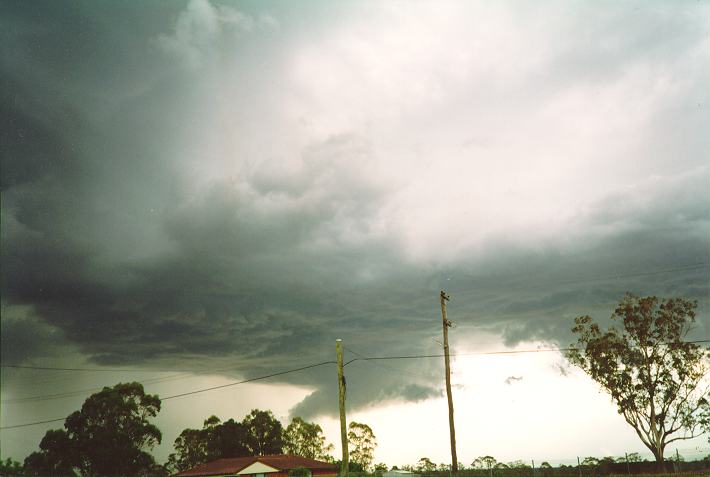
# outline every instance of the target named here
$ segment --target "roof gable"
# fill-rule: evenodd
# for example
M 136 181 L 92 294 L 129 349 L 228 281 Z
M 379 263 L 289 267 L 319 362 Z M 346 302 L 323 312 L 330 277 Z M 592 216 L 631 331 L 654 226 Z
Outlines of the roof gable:
M 337 466 L 327 462 L 290 455 L 269 455 L 265 456 L 257 456 L 233 458 L 224 458 L 199 465 L 191 469 L 178 473 L 173 477 L 198 477 L 236 475 L 252 473 L 244 471 L 258 463 L 272 469 L 263 471 L 253 471 L 253 473 L 269 473 L 283 471 L 287 471 L 298 467 L 302 467 L 313 470 L 318 469 L 337 470 Z
M 268 455 L 264 456 L 258 456 L 258 461 L 279 469 L 282 470 L 289 470 L 300 467 L 311 469 L 338 469 L 336 465 L 323 461 L 292 455 Z
M 267 465 L 257 460 L 243 469 L 237 472 L 238 475 L 246 474 L 269 473 L 275 472 L 279 472 L 280 469 Z

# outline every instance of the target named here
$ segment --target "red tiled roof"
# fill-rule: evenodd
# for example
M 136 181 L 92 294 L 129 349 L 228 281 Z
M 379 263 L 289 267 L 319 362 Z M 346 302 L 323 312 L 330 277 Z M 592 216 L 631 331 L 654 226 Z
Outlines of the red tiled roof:
M 326 462 L 290 455 L 269 455 L 265 456 L 227 458 L 219 459 L 214 461 L 199 465 L 189 470 L 178 473 L 173 477 L 196 477 L 235 474 L 254 463 L 259 462 L 282 471 L 287 471 L 295 468 L 302 467 L 310 469 L 328 469 L 337 470 L 337 465 Z

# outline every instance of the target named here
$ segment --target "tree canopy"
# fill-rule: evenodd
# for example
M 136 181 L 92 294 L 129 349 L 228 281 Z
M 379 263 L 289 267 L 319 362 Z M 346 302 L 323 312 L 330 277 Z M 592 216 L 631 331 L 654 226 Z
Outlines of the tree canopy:
M 284 434 L 282 424 L 273 415 L 271 411 L 265 411 L 254 409 L 240 422 L 233 419 L 223 422 L 216 416 L 212 416 L 204 421 L 202 429 L 185 428 L 174 442 L 175 452 L 169 455 L 168 466 L 173 471 L 183 471 L 214 459 L 256 455 L 279 454 L 283 452 Z
M 24 471 L 23 466 L 21 463 L 10 458 L 8 458 L 4 461 L 0 460 L 0 477 L 24 477 Z
M 385 472 L 387 472 L 388 468 L 386 464 L 384 463 L 379 463 L 374 466 L 374 471 L 377 475 L 377 473 L 381 474 Z
M 64 424 L 64 430 L 49 430 L 40 443 L 40 450 L 27 457 L 25 464 L 28 475 L 39 476 L 73 476 L 77 474 L 87 477 L 138 476 L 154 472 L 156 467 L 153 457 L 147 451 L 161 442 L 161 432 L 149 420 L 158 414 L 161 404 L 159 396 L 145 394 L 142 384 L 134 383 L 120 383 L 112 387 L 107 387 L 86 399 L 81 409 L 68 416 Z
M 492 456 L 488 455 L 486 456 L 482 456 L 477 458 L 472 462 L 471 466 L 476 469 L 491 469 L 496 466 L 497 460 Z
M 371 428 L 365 424 L 355 422 L 351 422 L 348 427 L 348 438 L 350 459 L 353 463 L 360 464 L 366 470 L 370 468 L 374 458 L 374 451 L 377 445 L 375 436 Z
M 416 469 L 421 472 L 432 472 L 437 469 L 437 465 L 433 462 L 427 457 L 421 457 L 417 463 Z
M 326 460 L 333 458 L 328 454 L 333 451 L 333 444 L 327 444 L 321 426 L 315 423 L 306 422 L 300 417 L 294 417 L 284 432 L 283 446 L 286 453 L 308 458 Z
M 220 458 L 248 456 L 252 454 L 246 446 L 246 429 L 244 425 L 231 419 L 223 423 L 218 417 L 212 416 L 204 421 L 202 429 L 184 429 L 174 442 L 175 452 L 169 455 L 168 466 L 171 470 L 180 471 L 189 469 L 206 462 Z
M 675 441 L 695 437 L 701 433 L 701 426 L 706 423 L 709 362 L 709 353 L 699 345 L 685 340 L 695 319 L 696 302 L 681 298 L 659 299 L 655 296 L 641 297 L 627 294 L 614 311 L 611 326 L 605 331 L 589 316 L 577 317 L 572 331 L 578 338 L 568 355 L 570 361 L 581 368 L 610 394 L 627 423 L 632 426 L 643 443 L 653 454 L 660 467 L 663 467 L 664 451 L 667 445 Z
M 281 422 L 275 418 L 272 412 L 255 409 L 243 419 L 242 424 L 246 429 L 245 445 L 252 455 L 258 455 L 281 454 L 283 451 L 283 428 Z

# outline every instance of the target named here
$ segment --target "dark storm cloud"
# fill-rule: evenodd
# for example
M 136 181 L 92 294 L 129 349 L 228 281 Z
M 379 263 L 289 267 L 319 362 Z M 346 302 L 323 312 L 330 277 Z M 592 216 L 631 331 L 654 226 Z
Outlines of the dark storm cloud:
M 408 258 L 400 239 L 377 221 L 393 190 L 368 167 L 386 158 L 366 134 L 349 131 L 314 139 L 293 152 L 295 169 L 266 162 L 194 184 L 184 171 L 186 150 L 196 155 L 197 171 L 208 154 L 194 146 L 198 104 L 208 109 L 222 102 L 211 86 L 192 87 L 207 72 L 196 67 L 220 60 L 223 49 L 210 48 L 218 33 L 234 27 L 245 34 L 264 21 L 209 7 L 208 3 L 150 5 L 144 10 L 89 3 L 63 6 L 44 4 L 5 6 L 2 63 L 2 300 L 9 306 L 30 306 L 33 317 L 3 318 L 3 362 L 20 364 L 58 350 L 43 346 L 56 333 L 96 364 L 174 367 L 235 366 L 224 374 L 254 376 L 332 358 L 334 338 L 342 338 L 356 352 L 372 355 L 431 353 L 439 350 L 430 337 L 440 335 L 438 291 L 444 287 L 452 294 L 451 317 L 457 323 L 456 346 L 465 350 L 469 338 L 481 330 L 504 336 L 507 344 L 536 340 L 567 344 L 572 319 L 583 312 L 607 315 L 624 292 L 688 295 L 701 300 L 700 332 L 707 332 L 708 267 L 707 170 L 700 168 L 671 180 L 648 184 L 645 190 L 614 195 L 577 214 L 559 239 L 525 246 L 496 237 L 486 242 L 484 254 L 464 253 L 460 260 L 426 265 Z M 393 399 L 420 400 L 439 395 L 439 387 L 428 384 L 441 363 L 398 363 L 402 373 L 357 362 L 349 366 L 350 401 L 355 408 Z M 316 390 L 293 410 L 307 417 L 331 408 L 335 398 L 330 374 L 313 372 L 282 377 L 286 382 L 311 385 Z
M 707 279 L 709 256 L 707 238 L 700 234 L 708 227 L 705 218 L 692 219 L 681 226 L 658 227 L 657 209 L 662 209 L 666 204 L 660 203 L 652 205 L 651 217 L 644 217 L 645 212 L 638 210 L 630 211 L 626 221 L 653 221 L 656 225 L 648 228 L 640 227 L 630 231 L 613 233 L 602 239 L 579 238 L 580 244 L 561 252 L 555 249 L 522 257 L 515 253 L 511 257 L 520 273 L 502 273 L 489 280 L 477 282 L 471 289 L 464 289 L 458 294 L 459 298 L 476 303 L 471 310 L 476 326 L 501 330 L 508 346 L 527 340 L 540 340 L 565 345 L 571 342 L 570 324 L 577 315 L 589 314 L 604 322 L 611 314 L 615 305 L 626 291 L 640 295 L 683 296 L 699 301 L 699 315 L 694 337 L 705 338 L 710 328 L 707 305 L 710 288 Z M 666 218 L 674 223 L 680 215 L 692 216 L 696 209 L 694 205 L 685 210 L 678 204 L 678 208 Z M 592 226 L 587 224 L 583 230 L 592 230 Z M 697 181 L 708 179 L 706 174 Z
M 54 356 L 66 348 L 67 344 L 59 331 L 43 322 L 27 316 L 26 310 L 3 307 L 2 313 L 3 317 L 0 323 L 1 359 L 3 363 L 20 363 L 32 358 Z

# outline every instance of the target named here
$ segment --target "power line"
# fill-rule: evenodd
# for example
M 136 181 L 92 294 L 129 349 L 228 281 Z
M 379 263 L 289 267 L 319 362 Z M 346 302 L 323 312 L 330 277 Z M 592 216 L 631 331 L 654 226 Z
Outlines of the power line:
M 705 268 L 709 266 L 710 262 L 700 262 L 693 264 L 689 264 L 676 267 L 639 272 L 585 278 L 564 280 L 554 280 L 542 281 L 535 279 L 533 283 L 528 283 L 527 280 L 534 277 L 528 276 L 524 277 L 520 280 L 513 280 L 506 285 L 506 290 L 510 291 L 523 290 L 534 290 L 554 286 L 573 286 L 596 282 L 601 282 L 656 275 L 675 272 L 696 270 Z M 480 284 L 474 289 L 467 287 L 452 290 L 451 295 L 469 296 L 473 293 L 489 293 L 491 287 L 500 287 L 500 284 L 492 285 Z
M 56 418 L 58 419 L 53 419 L 42 421 L 38 421 L 30 423 L 8 426 L 0 427 L 0 430 L 4 430 L 9 429 L 25 427 L 42 424 L 55 422 L 62 421 L 66 420 L 66 418 Z
M 698 262 L 675 267 L 630 273 L 609 275 L 575 279 L 573 278 L 566 280 L 555 280 L 539 281 L 536 276 L 533 284 L 527 283 L 531 276 L 526 276 L 518 279 L 509 280 L 503 279 L 506 290 L 532 290 L 544 287 L 563 285 L 578 285 L 587 283 L 622 279 L 656 275 L 660 274 L 701 269 L 710 266 L 710 262 Z M 456 289 L 450 290 L 450 294 L 454 295 L 467 296 L 473 293 L 485 296 L 491 293 L 491 288 L 503 286 L 501 283 L 492 284 L 488 283 L 479 283 L 474 289 L 466 286 Z M 430 301 L 430 298 L 420 297 L 406 298 L 408 302 L 413 305 L 425 301 Z M 484 276 L 469 276 L 468 278 L 477 282 L 485 278 Z M 494 281 L 502 277 L 495 276 L 492 277 Z
M 104 387 L 98 387 L 47 395 L 41 395 L 2 400 L 2 404 L 7 404 L 42 401 L 80 395 L 87 392 L 100 391 Z M 574 348 L 566 348 L 555 347 L 551 348 L 543 348 L 520 350 L 491 351 L 466 353 L 451 353 L 450 356 L 512 355 L 519 354 L 554 352 L 565 352 L 570 351 Z M 347 361 L 344 366 L 357 361 L 369 361 L 439 358 L 444 357 L 444 354 L 402 355 L 373 357 L 365 356 L 350 349 L 344 348 L 359 357 Z M 190 392 L 164 398 L 162 400 L 193 394 L 263 379 L 302 370 L 335 362 L 331 361 L 325 361 L 320 363 L 260 377 Z M 145 381 L 143 384 L 150 384 L 180 379 L 188 376 L 181 374 Z M 402 370 L 380 365 L 383 368 L 399 373 L 409 374 L 413 376 L 422 377 L 426 376 L 413 373 Z M 710 340 L 693 340 L 685 343 L 696 344 L 709 343 Z M 232 368 L 224 368 L 210 371 L 213 372 L 227 370 Z
M 200 393 L 223 388 L 256 381 L 300 371 L 317 367 L 327 364 L 336 364 L 336 361 L 326 361 L 314 364 L 276 373 L 240 381 L 217 386 L 197 390 L 161 398 L 161 400 L 167 400 L 176 398 Z
M 698 269 L 708 266 L 710 262 L 699 262 L 697 263 L 684 265 L 676 267 L 619 275 L 619 274 L 600 277 L 585 278 L 578 280 L 555 281 L 541 282 L 537 281 L 532 285 L 525 285 L 521 287 L 513 287 L 513 289 L 523 288 L 538 288 L 543 286 L 558 285 L 562 284 L 569 285 L 583 284 L 591 282 L 617 279 L 630 278 L 682 271 Z M 127 369 L 105 368 L 80 368 L 60 367 L 38 366 L 14 365 L 0 365 L 0 368 L 36 370 L 63 371 L 102 372 L 169 372 L 192 373 L 212 372 L 215 370 L 203 369 L 184 370 L 168 369 Z M 472 290 L 466 289 L 455 290 L 454 293 L 464 293 Z M 441 357 L 435 355 L 430 357 Z M 348 350 L 356 354 L 352 350 Z
M 329 364 L 338 364 L 334 361 L 324 361 L 322 362 L 288 370 L 248 379 L 236 382 L 195 390 L 166 397 L 160 399 L 163 401 L 210 391 L 266 379 L 277 376 L 288 374 Z M 542 349 L 522 350 L 498 351 L 450 354 L 450 356 L 469 356 L 492 355 L 507 355 L 531 353 L 569 351 L 574 348 L 540 348 Z M 441 358 L 444 354 L 430 354 L 426 355 L 407 355 L 353 358 L 342 366 L 346 366 L 356 361 L 365 361 L 407 359 Z M 4 430 L 60 421 L 66 418 L 59 418 L 50 420 L 0 427 L 0 430 Z M 710 340 L 696 340 L 685 342 L 692 344 L 710 343 Z
M 77 396 L 84 394 L 87 392 L 93 392 L 102 390 L 103 386 L 101 387 L 97 387 L 73 390 L 55 394 L 47 395 L 41 395 L 29 396 L 11 399 L 7 399 L 0 401 L 2 404 L 13 404 L 58 399 Z M 199 373 L 179 373 L 166 376 L 149 379 L 141 381 L 142 384 L 152 384 L 178 380 L 199 376 Z M 230 367 L 211 370 L 208 372 L 213 373 L 234 369 L 236 367 Z
M 232 366 L 220 368 L 179 369 L 171 368 L 170 369 L 164 368 L 103 368 L 81 367 L 61 367 L 43 366 L 21 365 L 14 365 L 0 364 L 0 368 L 4 368 L 28 370 L 61 371 L 86 372 L 140 372 L 163 373 L 210 373 L 223 370 L 235 369 L 240 366 Z M 268 361 L 268 359 L 263 359 L 260 361 Z
M 547 348 L 520 350 L 495 351 L 464 353 L 451 353 L 450 356 L 469 356 L 492 355 L 508 355 L 534 353 L 555 352 L 564 352 L 572 350 L 576 348 L 564 348 L 557 347 L 553 348 Z M 446 356 L 443 354 L 428 354 L 426 355 L 408 355 L 390 356 L 354 358 L 345 363 L 344 366 L 353 362 L 358 361 L 391 360 L 398 359 L 413 359 L 440 358 Z M 685 343 L 694 344 L 710 343 L 710 339 L 708 340 L 703 340 L 685 341 Z
M 703 268 L 710 265 L 710 262 L 700 262 L 702 263 L 691 264 L 683 266 L 657 270 L 617 275 L 612 275 L 604 277 L 588 278 L 577 280 L 560 281 L 544 284 L 546 283 L 536 283 L 529 287 L 532 288 L 538 288 L 542 286 L 548 286 L 551 284 L 557 284 L 574 285 L 588 283 L 597 281 L 612 280 L 628 278 L 633 278 L 680 271 L 685 271 Z
M 504 286 L 507 291 L 532 290 L 553 286 L 579 285 L 587 283 L 608 281 L 656 275 L 675 272 L 690 271 L 710 266 L 710 262 L 698 262 L 680 266 L 639 272 L 609 275 L 575 279 L 557 279 L 540 281 L 538 276 L 530 274 L 523 276 L 518 275 L 516 279 L 509 280 L 504 276 L 492 276 L 488 275 L 468 276 L 469 280 L 474 280 L 477 284 L 475 288 L 466 285 L 450 290 L 451 295 L 467 296 L 474 292 L 480 296 L 487 296 L 495 289 Z M 416 297 L 407 301 L 411 304 L 415 304 L 425 301 L 430 302 L 430 298 Z M 530 278 L 534 278 L 534 283 L 529 283 Z M 503 283 L 490 283 L 495 282 L 500 279 Z M 478 282 L 485 279 L 485 282 Z
M 545 282 L 540 282 L 536 280 L 534 284 L 528 285 L 513 285 L 512 289 L 531 288 L 531 289 L 556 285 L 574 285 L 600 281 L 640 277 L 680 271 L 686 271 L 704 268 L 710 265 L 710 262 L 698 262 L 698 263 L 663 269 L 640 272 L 602 276 L 565 280 L 553 280 Z M 471 290 L 465 289 L 457 290 L 451 293 L 461 293 Z M 527 279 L 528 277 L 523 277 Z
M 160 399 L 163 401 L 196 394 L 224 388 L 246 383 L 262 380 L 272 377 L 288 374 L 329 364 L 337 364 L 333 361 L 325 361 L 323 362 L 317 363 L 301 367 L 279 372 L 240 381 L 212 387 L 195 390 L 166 397 Z M 4 430 L 31 426 L 65 420 L 67 418 L 57 418 L 53 419 L 0 427 L 0 430 Z
M 104 387 L 97 387 L 48 395 L 28 396 L 28 397 L 4 400 L 0 401 L 5 404 L 9 404 L 42 401 L 77 396 L 87 392 L 100 391 Z M 356 361 L 370 361 L 404 359 L 411 359 L 434 358 L 443 357 L 443 354 L 423 355 L 409 355 L 377 357 L 369 357 L 365 356 L 346 348 L 348 351 L 360 357 L 347 361 L 344 366 Z M 539 352 L 566 351 L 570 350 L 567 348 L 551 348 L 549 349 L 521 350 L 468 353 L 458 353 L 450 354 L 450 356 L 465 356 L 493 354 L 515 354 Z M 164 398 L 162 400 L 170 399 L 176 397 L 197 393 L 248 382 L 254 380 L 263 379 L 294 371 L 287 371 L 249 380 L 232 383 L 215 387 Z M 171 380 L 172 376 L 149 381 L 147 381 L 143 384 L 149 384 L 164 381 Z M 379 366 L 398 372 L 407 372 L 382 365 Z M 328 363 L 335 363 L 330 361 L 317 364 L 317 366 Z M 176 375 L 173 379 L 180 379 L 183 375 Z M 296 369 L 299 370 L 308 368 L 308 367 Z
M 104 387 L 94 387 L 54 394 L 29 396 L 20 398 L 8 399 L 0 401 L 4 404 L 12 404 L 50 400 L 78 396 L 88 392 L 101 391 Z M 427 355 L 394 356 L 380 357 L 368 357 L 347 348 L 348 351 L 360 357 L 348 361 L 345 365 L 349 364 L 355 361 L 370 361 L 400 359 L 411 359 L 443 357 L 443 354 Z M 528 353 L 546 351 L 569 351 L 565 348 L 553 348 L 555 349 L 535 350 L 502 351 L 471 353 L 466 353 L 450 354 L 450 356 L 462 356 L 486 354 L 511 354 Z M 181 374 L 144 381 L 143 384 L 150 384 L 180 379 L 188 376 Z M 205 389 L 197 392 L 202 392 L 223 387 L 249 382 L 252 380 L 248 380 Z M 379 366 L 399 373 L 412 374 L 404 371 L 382 365 Z M 254 378 L 254 380 L 266 378 L 288 373 L 284 372 L 265 376 L 260 378 Z M 181 395 L 162 398 L 163 400 L 181 396 Z M 317 364 L 320 365 L 330 362 L 329 361 Z M 424 377 L 422 374 L 417 377 Z M 224 370 L 233 368 L 224 368 Z M 221 370 L 213 370 L 213 372 Z
M 12 404 L 50 400 L 78 396 L 88 392 L 100 391 L 104 387 L 89 388 L 47 395 L 28 396 L 23 398 L 7 399 L 0 401 L 4 404 Z M 348 351 L 360 357 L 348 361 L 345 365 L 349 364 L 355 361 L 369 361 L 399 359 L 406 359 L 429 358 L 442 357 L 444 354 L 436 355 L 422 355 L 400 356 L 376 357 L 368 357 L 346 348 Z M 161 400 L 171 399 L 175 397 L 203 392 L 224 387 L 235 385 L 288 373 L 295 370 L 273 374 L 258 378 L 219 386 L 163 398 Z M 484 353 L 467 353 L 451 354 L 451 356 L 461 356 L 483 354 L 502 354 L 536 352 L 541 350 L 522 350 L 520 351 L 504 351 Z M 177 375 L 145 381 L 143 384 L 149 384 L 167 381 L 171 380 L 180 379 L 187 376 Z M 383 365 L 379 366 L 399 373 L 413 374 Z M 334 362 L 327 361 L 316 365 L 296 369 L 299 370 Z M 549 349 L 548 351 L 561 351 L 567 349 Z M 417 377 L 425 377 L 421 375 Z
M 153 373 L 168 372 L 177 372 L 192 373 L 209 372 L 209 369 L 180 370 L 170 369 L 172 370 L 164 369 L 127 369 L 105 368 L 77 368 L 55 367 L 35 366 L 13 365 L 0 365 L 0 368 L 25 369 L 30 370 L 68 371 L 83 372 L 149 372 Z
M 465 353 L 451 353 L 448 355 L 454 357 L 459 356 L 495 355 L 514 354 L 567 351 L 573 349 L 571 348 L 551 348 L 547 349 L 523 350 L 501 351 Z M 444 357 L 444 354 L 429 354 L 425 355 L 406 355 L 390 356 L 372 357 L 354 358 L 345 363 L 344 366 L 357 361 L 395 360 L 402 359 L 416 359 L 439 358 Z
M 28 396 L 17 398 L 0 400 L 0 403 L 7 404 L 21 404 L 27 402 L 32 402 L 72 397 L 82 395 L 88 392 L 100 391 L 104 387 L 95 387 L 91 388 L 79 389 L 56 394 Z M 230 366 L 228 367 L 180 372 L 177 374 L 153 378 L 141 381 L 142 384 L 148 384 L 159 383 L 184 379 L 206 374 L 213 374 L 223 371 L 234 370 L 242 366 Z M 83 371 L 88 370 L 83 368 L 39 368 L 41 369 L 62 370 Z M 114 370 L 112 371 L 130 371 L 128 370 Z
M 430 377 L 422 374 L 409 372 L 409 371 L 391 367 L 383 364 L 371 363 L 373 365 L 389 371 L 394 372 L 398 374 L 407 374 L 411 376 L 424 378 L 429 379 Z M 367 357 L 346 347 L 343 347 L 344 349 L 357 356 L 363 359 L 363 360 L 367 360 Z
M 47 395 L 38 395 L 9 399 L 5 399 L 0 402 L 4 404 L 14 404 L 30 402 L 34 402 L 79 396 L 89 392 L 101 391 L 104 388 L 103 387 L 97 387 L 80 389 Z M 141 381 L 142 384 L 150 384 L 166 382 L 195 376 L 196 375 L 176 374 L 175 375 Z

